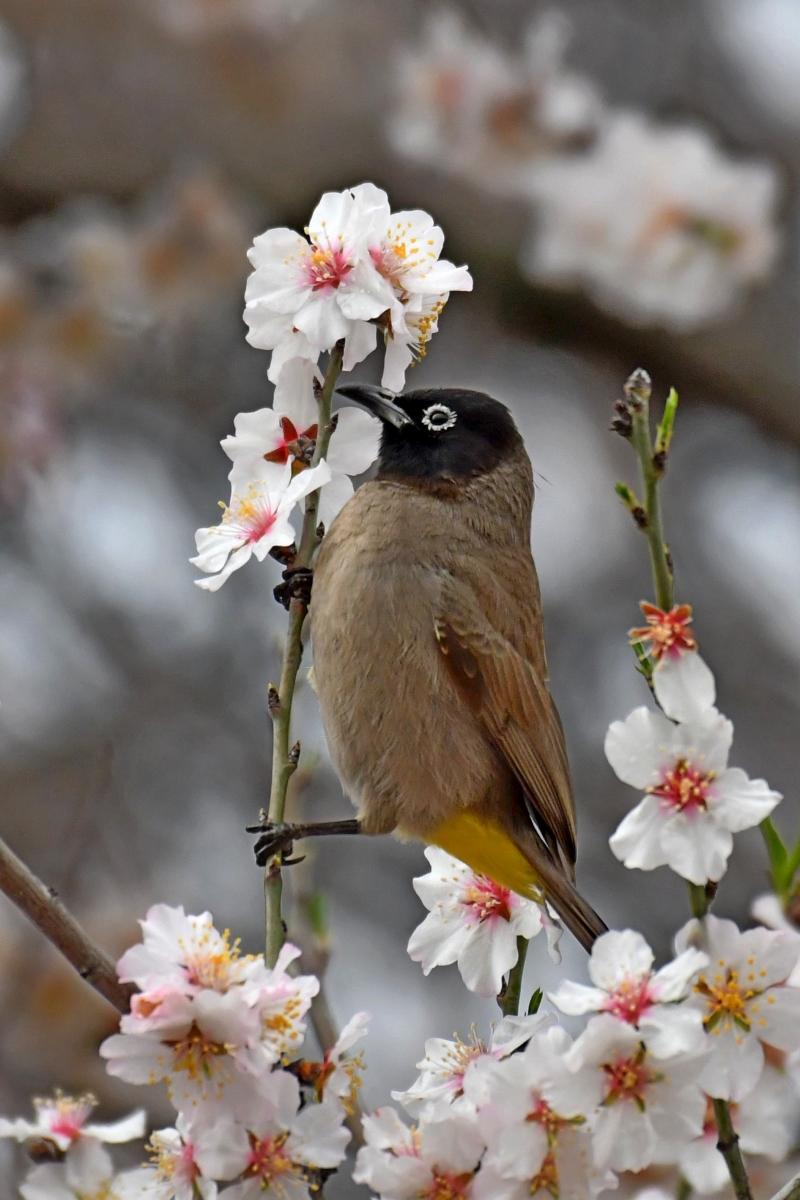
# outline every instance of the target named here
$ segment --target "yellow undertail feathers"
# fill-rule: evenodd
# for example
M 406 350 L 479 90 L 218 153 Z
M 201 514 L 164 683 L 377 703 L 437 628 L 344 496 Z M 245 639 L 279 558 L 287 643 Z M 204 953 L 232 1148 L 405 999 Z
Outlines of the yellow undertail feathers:
M 436 828 L 428 840 L 468 866 L 477 873 L 485 875 L 518 894 L 541 903 L 544 899 L 544 892 L 531 864 L 508 834 L 498 826 L 468 811 L 461 811 Z

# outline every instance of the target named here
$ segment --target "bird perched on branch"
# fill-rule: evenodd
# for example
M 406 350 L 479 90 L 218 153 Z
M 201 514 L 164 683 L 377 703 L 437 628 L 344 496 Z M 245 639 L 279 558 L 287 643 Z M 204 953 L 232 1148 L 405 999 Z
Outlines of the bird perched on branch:
M 324 539 L 315 568 L 311 610 L 315 678 L 328 744 L 343 785 L 358 809 L 360 832 L 375 834 L 393 832 L 439 846 L 472 868 L 524 896 L 549 901 L 587 949 L 606 926 L 575 888 L 576 822 L 562 726 L 548 690 L 540 593 L 529 541 L 533 499 L 532 466 L 508 409 L 483 393 L 456 389 L 424 389 L 397 396 L 373 385 L 347 384 L 338 392 L 369 410 L 384 423 L 378 472 L 343 508 Z

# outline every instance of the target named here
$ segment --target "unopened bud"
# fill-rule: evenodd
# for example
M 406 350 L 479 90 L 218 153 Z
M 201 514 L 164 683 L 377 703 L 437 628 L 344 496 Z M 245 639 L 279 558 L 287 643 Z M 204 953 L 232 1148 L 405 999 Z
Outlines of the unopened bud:
M 648 372 L 641 368 L 637 368 L 629 377 L 624 387 L 624 392 L 634 411 L 641 411 L 642 407 L 649 401 L 652 389 L 652 384 Z
M 293 746 L 289 752 L 289 762 L 294 768 L 298 765 L 301 749 L 301 744 L 298 740 Z
M 271 717 L 276 717 L 281 711 L 281 704 L 278 690 L 274 684 L 270 682 L 268 686 L 268 710 Z

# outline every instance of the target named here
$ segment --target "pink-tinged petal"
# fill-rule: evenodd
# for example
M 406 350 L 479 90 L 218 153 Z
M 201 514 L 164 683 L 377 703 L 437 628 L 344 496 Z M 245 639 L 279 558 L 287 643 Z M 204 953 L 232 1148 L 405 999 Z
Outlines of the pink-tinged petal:
M 733 833 L 740 832 L 758 824 L 772 812 L 782 798 L 781 794 L 771 790 L 763 779 L 750 780 L 744 771 L 739 768 L 727 768 L 713 784 L 713 799 L 708 806 L 714 817 Z
M 355 366 L 366 358 L 376 348 L 377 332 L 377 327 L 366 321 L 354 321 L 346 337 L 343 358 L 343 372 L 350 372 Z
M 298 433 L 303 433 L 311 427 L 316 425 L 318 420 L 318 408 L 314 397 L 313 384 L 316 373 L 316 363 L 310 359 L 299 357 L 291 359 L 282 367 L 276 384 L 273 402 L 273 407 L 277 418 L 285 416 L 290 419 Z
M 382 379 L 382 386 L 396 392 L 401 392 L 405 384 L 405 375 L 414 358 L 411 344 L 395 339 L 390 339 L 386 346 Z
M 555 993 L 548 993 L 548 998 L 564 1015 L 578 1016 L 601 1011 L 608 998 L 606 992 L 598 988 L 593 988 L 564 979 Z
M 726 829 L 720 827 L 708 812 L 676 813 L 664 825 L 661 836 L 661 844 L 670 868 L 682 877 L 696 884 L 703 884 L 710 880 L 719 881 L 725 872 L 733 844 L 732 834 Z
M 354 493 L 354 488 L 348 476 L 337 472 L 333 474 L 331 481 L 322 490 L 318 510 L 319 521 L 323 524 L 326 530 L 330 529 L 335 518 L 344 506 L 352 497 Z
M 653 953 L 643 936 L 634 930 L 616 931 L 612 930 L 599 937 L 593 946 L 589 964 L 589 974 L 592 981 L 597 987 L 609 991 L 614 991 L 623 981 L 649 975 L 653 962 Z
M 295 326 L 306 335 L 311 345 L 322 351 L 331 350 L 338 340 L 346 337 L 351 325 L 340 309 L 334 289 L 327 289 L 313 296 L 295 316 Z
M 609 840 L 610 847 L 615 856 L 629 868 L 648 870 L 667 864 L 667 856 L 661 844 L 661 835 L 665 823 L 658 799 L 651 795 L 645 797 L 623 820 L 616 831 Z
M 502 985 L 503 976 L 516 964 L 518 957 L 517 937 L 507 921 L 497 918 L 479 922 L 468 931 L 468 937 L 458 958 L 458 967 L 466 987 L 477 995 L 488 998 L 497 995 Z
M 641 707 L 634 710 L 625 721 L 616 721 L 610 726 L 605 739 L 605 754 L 612 768 L 622 781 L 632 786 L 643 789 L 659 782 L 662 767 L 670 763 L 673 757 L 674 726 L 662 715 Z
M 337 426 L 331 438 L 327 460 L 332 472 L 341 472 L 351 476 L 361 474 L 367 470 L 377 458 L 379 450 L 382 430 L 381 422 L 367 413 L 351 407 L 337 409 Z
M 709 965 L 708 955 L 694 947 L 690 947 L 672 961 L 664 966 L 654 975 L 651 985 L 651 992 L 661 1004 L 683 999 L 698 972 Z
M 657 664 L 653 673 L 653 684 L 657 700 L 667 716 L 680 721 L 692 721 L 714 706 L 716 695 L 714 675 L 697 652 L 687 651 L 676 656 L 664 655 Z

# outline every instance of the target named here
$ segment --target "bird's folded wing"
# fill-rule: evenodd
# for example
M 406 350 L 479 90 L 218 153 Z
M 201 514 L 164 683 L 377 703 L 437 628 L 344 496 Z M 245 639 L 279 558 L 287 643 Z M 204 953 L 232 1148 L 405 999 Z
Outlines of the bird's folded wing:
M 576 827 L 566 752 L 560 722 L 545 682 L 530 663 L 490 623 L 471 588 L 451 577 L 444 585 L 441 608 L 434 625 L 438 643 L 459 690 L 482 723 L 490 740 L 508 763 L 523 788 L 535 823 L 545 832 L 552 835 L 570 866 L 576 861 Z

